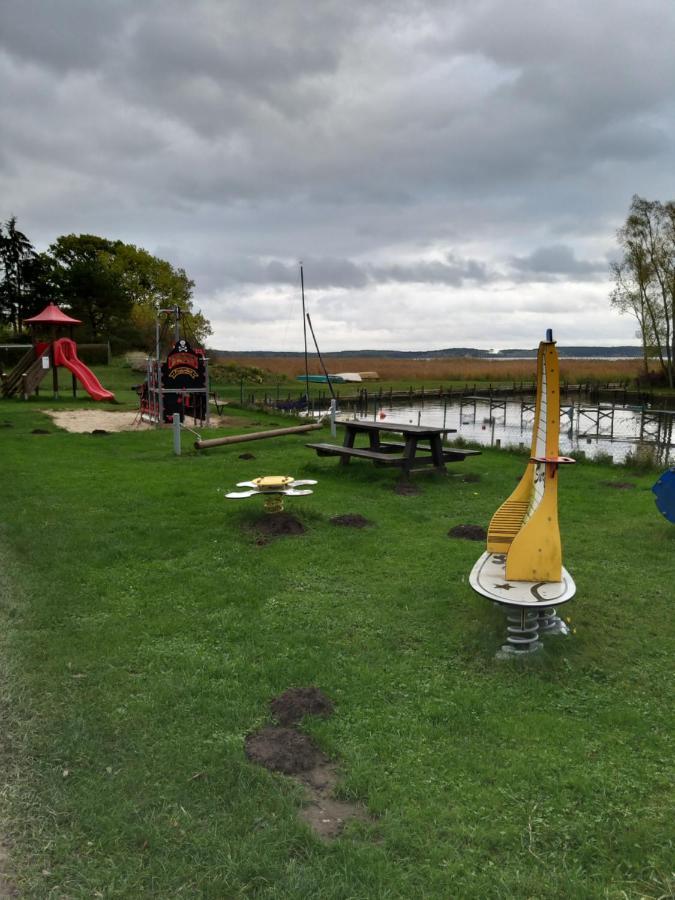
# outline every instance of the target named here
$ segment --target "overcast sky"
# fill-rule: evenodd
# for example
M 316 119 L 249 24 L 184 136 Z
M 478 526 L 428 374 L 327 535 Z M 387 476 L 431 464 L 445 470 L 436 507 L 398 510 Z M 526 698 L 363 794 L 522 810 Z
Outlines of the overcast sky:
M 214 325 L 213 348 L 301 350 L 302 332 L 298 261 L 304 261 L 307 304 L 322 350 L 535 346 L 548 326 L 562 345 L 636 343 L 634 322 L 609 310 L 608 264 L 616 253 L 615 234 L 635 193 L 661 201 L 675 198 L 675 3 L 665 0 L 338 0 L 0 0 L 0 111 L 0 219 L 16 214 L 19 226 L 41 250 L 62 233 L 92 233 L 137 244 L 185 269 L 195 282 L 195 303 Z

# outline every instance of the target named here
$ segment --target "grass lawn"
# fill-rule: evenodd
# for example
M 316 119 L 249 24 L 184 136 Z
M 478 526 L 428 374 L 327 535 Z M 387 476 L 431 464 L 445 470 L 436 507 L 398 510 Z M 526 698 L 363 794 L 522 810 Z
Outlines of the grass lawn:
M 660 898 L 673 896 L 672 602 L 675 577 L 675 528 L 658 514 L 650 489 L 657 476 L 582 463 L 561 472 L 560 503 L 565 562 L 577 582 L 577 597 L 565 609 L 576 631 L 570 638 L 545 638 L 545 651 L 530 660 L 501 663 L 493 657 L 504 636 L 504 615 L 470 590 L 467 576 L 483 545 L 447 537 L 454 524 L 486 524 L 523 469 L 524 457 L 492 450 L 451 468 L 449 477 L 415 476 L 419 496 L 395 494 L 396 473 L 356 460 L 346 469 L 305 449 L 305 435 L 195 452 L 173 457 L 170 430 L 90 436 L 64 433 L 39 412 L 40 402 L 0 402 L 0 441 L 3 481 L 0 515 L 0 652 L 3 728 L 0 743 L 4 772 L 0 821 L 12 845 L 13 877 L 23 896 L 41 898 L 141 897 L 272 898 Z M 304 796 L 297 782 L 249 763 L 244 754 L 244 736 L 270 721 L 269 700 L 291 686 L 318 685 L 336 704 L 332 718 L 306 720 L 301 726 L 341 768 L 340 796 L 364 803 L 370 820 L 350 823 L 334 843 L 322 843 L 297 816 Z M 222 495 L 242 479 L 281 472 L 319 480 L 313 496 L 286 500 L 308 531 L 260 545 L 254 529 L 262 501 L 227 502 Z M 359 512 L 374 524 L 362 530 L 335 527 L 330 516 Z M 242 411 L 263 427 L 289 420 Z M 618 481 L 635 484 L 622 491 L 602 483 Z

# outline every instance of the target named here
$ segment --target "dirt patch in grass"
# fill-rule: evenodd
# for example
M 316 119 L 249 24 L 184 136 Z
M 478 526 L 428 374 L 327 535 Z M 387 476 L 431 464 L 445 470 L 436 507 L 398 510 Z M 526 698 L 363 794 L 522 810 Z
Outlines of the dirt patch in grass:
M 247 452 L 239 455 L 238 458 L 242 460 L 252 460 L 256 459 L 255 455 L 253 453 Z
M 294 516 L 287 512 L 284 511 L 275 513 L 268 513 L 260 517 L 254 524 L 254 529 L 257 535 L 257 544 L 264 545 L 277 538 L 289 536 L 300 536 L 306 532 L 305 526 Z
M 307 794 L 307 803 L 300 813 L 301 818 L 308 823 L 315 833 L 324 841 L 328 842 L 337 838 L 348 820 L 370 821 L 371 819 L 363 805 L 337 799 L 332 795 L 339 781 L 338 767 L 332 763 L 316 766 L 316 767 L 298 776 L 297 780 L 305 786 Z
M 398 481 L 394 487 L 394 492 L 401 496 L 418 496 L 421 492 L 420 488 L 414 483 L 406 481 Z
M 291 728 L 268 726 L 246 737 L 245 744 L 245 753 L 251 761 L 268 769 L 286 774 L 295 774 L 308 771 L 319 765 L 325 765 L 328 760 L 310 737 Z
M 36 428 L 31 431 L 32 434 L 43 435 L 52 434 L 50 433 L 53 433 L 46 429 L 38 428 Z
M 466 483 L 477 483 L 481 481 L 481 476 L 477 474 L 472 473 L 468 473 L 463 476 L 462 481 Z
M 340 800 L 333 796 L 339 781 L 338 766 L 326 757 L 311 738 L 292 727 L 267 726 L 248 736 L 245 741 L 245 753 L 249 760 L 271 770 L 293 777 L 305 790 L 305 804 L 299 814 L 323 842 L 333 840 L 340 834 L 346 822 L 352 819 L 370 822 L 370 816 L 361 804 Z M 311 687 L 289 689 L 269 702 L 272 712 L 282 725 L 294 725 L 305 715 L 330 716 L 333 711 L 333 703 L 319 688 Z
M 484 541 L 487 537 L 487 531 L 481 526 L 469 524 L 461 524 L 449 529 L 448 536 L 455 538 L 459 538 L 477 541 Z
M 306 715 L 315 715 L 326 718 L 332 714 L 334 709 L 332 701 L 317 687 L 312 686 L 308 687 L 292 688 L 271 700 L 270 705 L 271 712 L 283 727 L 296 724 Z
M 373 523 L 363 516 L 359 514 L 345 514 L 331 517 L 329 521 L 334 525 L 355 528 L 363 528 L 372 525 Z
M 255 424 L 260 424 L 258 423 L 252 423 L 250 419 L 244 417 L 230 416 L 210 416 L 210 427 L 250 427 Z
M 603 486 L 619 490 L 624 490 L 636 488 L 636 484 L 631 482 L 613 481 L 604 481 L 600 482 Z

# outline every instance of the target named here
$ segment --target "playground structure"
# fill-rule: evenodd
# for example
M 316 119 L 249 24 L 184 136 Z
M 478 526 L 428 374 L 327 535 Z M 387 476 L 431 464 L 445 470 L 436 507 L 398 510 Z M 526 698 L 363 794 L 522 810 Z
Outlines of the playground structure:
M 246 499 L 256 496 L 265 496 L 264 507 L 266 512 L 271 513 L 283 512 L 285 496 L 303 496 L 310 495 L 314 492 L 309 489 L 300 489 L 305 486 L 318 484 L 316 480 L 295 480 L 293 476 L 263 476 L 247 482 L 238 482 L 237 487 L 249 488 L 239 492 L 230 492 L 224 496 L 228 499 Z
M 510 608 L 507 643 L 503 646 L 500 655 L 509 656 L 540 650 L 539 633 L 567 633 L 567 628 L 557 615 L 555 607 L 569 601 L 577 591 L 572 578 L 562 565 L 562 553 L 558 521 L 557 478 L 559 465 L 575 462 L 559 455 L 560 403 L 558 357 L 550 329 L 545 341 L 540 342 L 537 363 L 537 390 L 531 455 L 524 473 L 516 488 L 493 516 L 488 529 L 487 550 L 476 563 L 470 575 L 470 583 L 475 591 L 496 603 Z
M 25 324 L 30 324 L 32 345 L 7 376 L 3 378 L 2 394 L 5 398 L 19 394 L 25 400 L 38 393 L 40 384 L 51 370 L 53 393 L 55 400 L 59 395 L 58 367 L 64 367 L 72 373 L 72 396 L 77 397 L 78 380 L 90 396 L 96 401 L 115 400 L 114 394 L 103 387 L 95 375 L 77 356 L 77 343 L 72 339 L 74 326 L 82 324 L 81 320 L 69 316 L 51 302 L 37 315 L 25 320 Z M 56 337 L 67 329 L 69 337 Z M 50 340 L 44 340 L 44 332 L 49 332 Z
M 208 359 L 201 348 L 193 348 L 185 336 L 181 338 L 180 327 L 182 312 L 177 305 L 169 309 L 158 309 L 156 320 L 156 355 L 147 359 L 146 381 L 138 388 L 142 420 L 158 425 L 174 421 L 176 416 L 181 423 L 190 415 L 195 424 L 210 425 Z M 173 343 L 169 349 L 165 361 L 161 362 L 164 329 L 159 317 L 164 314 L 172 315 L 174 319 Z

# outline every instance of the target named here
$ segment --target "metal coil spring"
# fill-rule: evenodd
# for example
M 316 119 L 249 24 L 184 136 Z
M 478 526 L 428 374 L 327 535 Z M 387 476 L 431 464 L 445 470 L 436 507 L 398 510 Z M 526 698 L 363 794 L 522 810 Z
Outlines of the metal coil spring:
M 552 607 L 539 610 L 538 614 L 539 628 L 540 633 L 552 630 L 554 630 L 557 624 L 558 618 L 556 614 L 556 609 Z
M 283 511 L 284 507 L 284 498 L 283 494 L 273 494 L 265 497 L 264 504 L 265 511 L 269 513 L 277 513 Z
M 569 635 L 569 628 L 557 614 L 555 607 L 549 607 L 544 609 L 539 610 L 538 616 L 539 620 L 539 633 Z
M 528 652 L 537 648 L 539 633 L 539 619 L 537 611 L 522 609 L 518 611 L 509 612 L 507 616 L 507 646 L 519 652 Z

